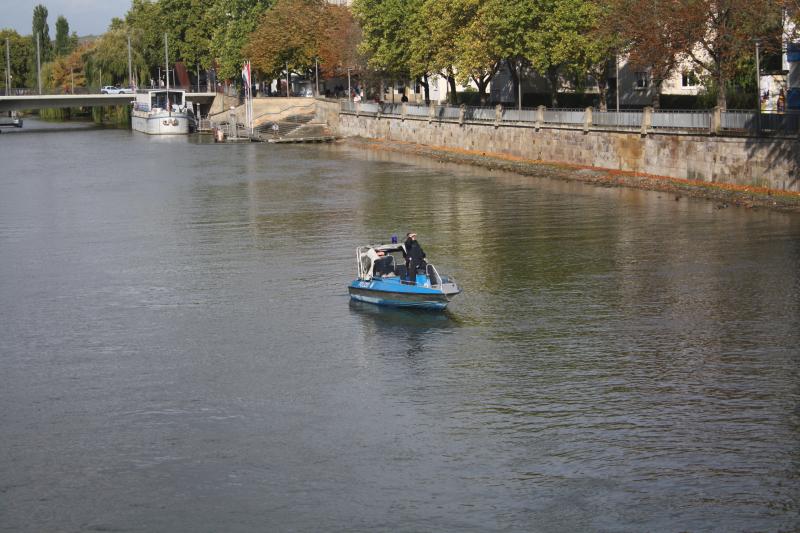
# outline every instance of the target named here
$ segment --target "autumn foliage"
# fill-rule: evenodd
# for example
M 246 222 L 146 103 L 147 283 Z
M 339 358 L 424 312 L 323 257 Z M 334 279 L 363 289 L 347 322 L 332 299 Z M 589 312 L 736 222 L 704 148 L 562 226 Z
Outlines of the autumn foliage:
M 256 29 L 250 36 L 244 50 L 245 57 L 249 58 L 254 68 L 269 76 L 277 76 L 285 68 L 298 72 L 310 71 L 318 60 L 322 77 L 329 77 L 340 74 L 357 63 L 357 54 L 355 47 L 360 38 L 360 31 L 348 8 L 329 4 L 323 0 L 278 0 L 263 15 Z

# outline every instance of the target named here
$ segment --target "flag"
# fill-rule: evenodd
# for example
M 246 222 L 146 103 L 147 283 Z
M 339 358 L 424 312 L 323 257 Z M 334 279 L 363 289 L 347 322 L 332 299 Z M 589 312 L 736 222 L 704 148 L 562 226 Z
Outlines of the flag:
M 242 73 L 243 83 L 245 87 L 249 87 L 251 83 L 250 82 L 251 79 L 250 74 L 250 64 L 249 62 L 245 62 L 243 66 Z

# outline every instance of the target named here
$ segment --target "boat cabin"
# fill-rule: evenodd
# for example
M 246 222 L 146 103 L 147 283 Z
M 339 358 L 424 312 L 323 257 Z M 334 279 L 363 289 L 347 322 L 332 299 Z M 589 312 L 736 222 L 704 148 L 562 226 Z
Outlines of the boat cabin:
M 170 110 L 175 111 L 185 111 L 186 107 L 185 95 L 185 91 L 172 89 L 168 90 L 164 89 L 152 90 L 140 93 L 137 93 L 134 105 L 135 110 L 146 112 L 162 110 L 166 111 Z

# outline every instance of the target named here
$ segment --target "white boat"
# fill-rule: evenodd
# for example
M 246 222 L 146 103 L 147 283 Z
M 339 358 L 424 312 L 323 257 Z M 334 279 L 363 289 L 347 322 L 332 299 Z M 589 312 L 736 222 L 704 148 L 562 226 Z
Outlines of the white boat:
M 195 130 L 195 117 L 191 103 L 185 102 L 185 90 L 175 89 L 156 89 L 137 93 L 133 106 L 131 120 L 133 130 L 155 135 L 187 134 Z

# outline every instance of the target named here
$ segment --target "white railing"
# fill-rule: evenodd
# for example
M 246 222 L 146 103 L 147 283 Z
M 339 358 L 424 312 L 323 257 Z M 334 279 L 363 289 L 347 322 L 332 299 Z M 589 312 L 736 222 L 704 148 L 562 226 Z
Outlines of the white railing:
M 345 100 L 340 103 L 340 112 L 375 116 L 382 115 L 409 118 L 435 120 L 445 122 L 466 122 L 512 124 L 525 127 L 556 126 L 575 128 L 604 128 L 639 131 L 643 133 L 673 131 L 692 133 L 703 132 L 722 134 L 726 132 L 755 134 L 771 134 L 794 135 L 800 134 L 800 112 L 774 113 L 758 113 L 754 111 L 676 110 L 653 110 L 648 108 L 642 110 L 600 111 L 596 109 L 543 108 L 524 108 L 520 110 L 514 108 L 435 105 L 403 104 L 384 104 L 372 102 L 357 103 Z
M 434 288 L 441 286 L 442 280 L 435 267 L 431 264 L 427 264 L 426 269 L 426 273 L 428 277 L 430 286 Z

